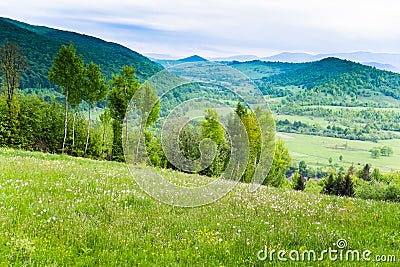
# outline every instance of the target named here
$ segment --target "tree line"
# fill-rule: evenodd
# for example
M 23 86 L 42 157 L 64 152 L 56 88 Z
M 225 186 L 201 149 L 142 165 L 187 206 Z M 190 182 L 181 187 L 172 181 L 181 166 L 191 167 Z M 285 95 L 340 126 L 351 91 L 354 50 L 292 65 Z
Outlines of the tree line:
M 378 168 L 372 168 L 370 164 L 365 164 L 364 167 L 357 169 L 352 165 L 348 168 L 347 172 L 342 166 L 338 170 L 334 169 L 330 169 L 317 183 L 314 179 L 314 176 L 309 175 L 314 172 L 306 165 L 305 161 L 301 161 L 298 165 L 292 177 L 292 183 L 289 185 L 296 190 L 306 190 L 316 193 L 346 197 L 354 197 L 364 199 L 369 199 L 374 200 L 400 202 L 400 171 L 391 171 L 383 174 Z
M 148 83 L 140 84 L 136 76 L 134 66 L 125 66 L 108 81 L 98 65 L 92 62 L 86 64 L 76 52 L 73 44 L 61 46 L 48 73 L 48 79 L 60 88 L 60 92 L 65 96 L 63 105 L 55 99 L 44 99 L 36 95 L 23 95 L 18 92 L 18 81 L 26 68 L 24 55 L 17 45 L 6 42 L 1 50 L 2 90 L 0 101 L 0 145 L 20 149 L 35 150 L 53 153 L 66 153 L 71 155 L 125 162 L 123 146 L 128 142 L 128 134 L 123 135 L 123 131 L 130 131 L 127 113 L 130 99 L 136 95 L 133 105 L 139 111 L 145 124 L 140 126 L 134 136 L 139 136 L 130 142 L 136 142 L 135 160 L 141 159 L 141 153 L 147 151 L 150 162 L 154 167 L 174 168 L 173 164 L 167 160 L 162 147 L 160 137 L 151 130 L 160 115 L 160 106 L 155 92 Z M 241 180 L 249 183 L 256 170 L 257 165 L 268 157 L 271 157 L 271 170 L 264 183 L 276 186 L 280 186 L 285 183 L 286 173 L 291 164 L 291 158 L 287 149 L 282 141 L 274 142 L 274 124 L 271 114 L 262 110 L 250 111 L 242 104 L 238 103 L 235 111 L 236 117 L 232 113 L 228 121 L 229 127 L 235 131 L 238 124 L 237 118 L 241 120 L 248 135 L 249 158 L 244 170 Z M 187 125 L 180 134 L 180 149 L 188 159 L 196 160 L 200 155 L 199 144 L 202 139 L 211 139 L 216 145 L 216 154 L 209 167 L 196 171 L 200 174 L 210 176 L 218 176 L 223 173 L 230 158 L 231 138 L 221 124 L 220 118 L 216 110 L 212 108 L 205 110 L 205 119 L 197 125 Z M 103 111 L 96 120 L 92 119 L 94 109 L 99 102 L 106 103 Z M 261 145 L 263 139 L 270 146 L 269 151 L 275 151 L 270 155 L 262 154 Z M 12 57 L 19 64 L 7 64 L 7 56 L 10 52 Z
M 143 152 L 148 153 L 147 163 L 160 168 L 177 168 L 167 158 L 155 125 L 160 115 L 160 107 L 157 96 L 148 83 L 141 85 L 136 78 L 133 66 L 125 66 L 108 81 L 102 73 L 100 66 L 92 62 L 85 64 L 77 54 L 72 44 L 61 47 L 49 72 L 49 79 L 60 87 L 65 96 L 64 105 L 55 99 L 45 100 L 39 95 L 24 95 L 18 93 L 19 77 L 26 67 L 22 51 L 17 45 L 6 42 L 0 49 L 0 60 L 2 75 L 2 92 L 0 96 L 0 146 L 54 153 L 65 153 L 76 156 L 83 156 L 91 158 L 124 161 L 123 146 L 129 142 L 136 142 L 135 161 L 141 161 Z M 227 129 L 221 126 L 221 118 L 215 109 L 209 108 L 205 110 L 204 119 L 184 126 L 179 133 L 179 151 L 189 160 L 196 161 L 201 155 L 200 147 L 201 140 L 210 139 L 215 143 L 215 154 L 207 168 L 200 166 L 193 172 L 213 177 L 219 177 L 226 169 L 231 156 L 232 141 L 242 140 L 238 127 L 240 119 L 247 134 L 247 142 L 242 142 L 248 149 L 249 155 L 241 177 L 241 182 L 250 182 L 259 163 L 266 158 L 271 157 L 271 169 L 262 183 L 277 187 L 290 187 L 296 190 L 304 190 L 313 185 L 313 179 L 308 178 L 315 174 L 303 161 L 294 168 L 289 152 L 282 140 L 274 141 L 274 122 L 270 113 L 259 109 L 253 111 L 246 108 L 242 103 L 238 102 L 233 114 L 227 116 Z M 344 170 L 330 171 L 318 184 L 322 193 L 343 196 L 358 197 L 368 199 L 400 201 L 400 176 L 398 172 L 383 174 L 377 169 L 371 171 L 368 164 L 360 171 L 351 166 L 345 174 Z M 133 140 L 127 140 L 129 135 L 122 135 L 123 131 L 129 132 L 127 115 L 129 102 L 134 94 L 136 97 L 133 104 L 142 116 L 142 123 L 135 134 Z M 105 108 L 96 120 L 92 120 L 92 112 L 99 101 L 105 103 Z M 261 144 L 269 146 L 268 152 L 274 151 L 273 155 L 262 154 Z M 378 150 L 381 155 L 391 154 L 391 150 L 385 147 Z M 178 151 L 169 143 L 170 151 Z M 292 175 L 292 183 L 286 178 Z M 169 127 L 178 128 L 172 123 Z

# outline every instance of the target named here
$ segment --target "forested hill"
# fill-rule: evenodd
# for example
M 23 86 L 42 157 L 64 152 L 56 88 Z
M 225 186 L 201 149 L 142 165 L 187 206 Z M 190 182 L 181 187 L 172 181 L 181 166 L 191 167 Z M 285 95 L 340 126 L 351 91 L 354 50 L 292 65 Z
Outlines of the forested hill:
M 316 104 L 316 100 L 322 104 L 343 105 L 350 105 L 352 104 L 361 105 L 367 101 L 375 101 L 382 98 L 386 101 L 392 101 L 397 102 L 400 98 L 400 74 L 381 70 L 350 61 L 330 57 L 319 61 L 304 63 L 286 63 L 274 62 L 254 61 L 242 63 L 236 62 L 231 63 L 231 66 L 238 69 L 252 78 L 259 86 L 264 93 L 273 96 L 287 97 L 288 100 L 301 101 L 306 104 Z
M 59 30 L 41 26 L 35 26 L 5 18 L 0 18 L 0 43 L 4 43 L 5 40 L 16 43 L 22 48 L 28 62 L 28 69 L 23 75 L 21 81 L 21 88 L 49 88 L 54 86 L 47 79 L 48 72 L 53 62 L 54 57 L 60 48 L 62 44 L 67 44 L 73 42 L 78 54 L 82 55 L 83 60 L 87 63 L 91 61 L 101 65 L 102 72 L 110 78 L 112 73 L 118 73 L 123 65 L 128 65 L 132 64 L 136 69 L 136 74 L 140 80 L 144 80 L 160 70 L 160 66 L 138 53 L 118 44 L 107 42 L 97 38 L 77 33 Z

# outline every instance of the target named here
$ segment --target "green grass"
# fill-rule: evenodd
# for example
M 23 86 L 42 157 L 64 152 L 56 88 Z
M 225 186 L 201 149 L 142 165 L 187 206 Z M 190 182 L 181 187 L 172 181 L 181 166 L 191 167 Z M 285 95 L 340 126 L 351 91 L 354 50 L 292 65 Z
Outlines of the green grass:
M 285 136 L 284 141 L 296 162 L 304 160 L 311 166 L 326 166 L 329 164 L 328 159 L 332 157 L 333 164 L 337 163 L 341 166 L 348 167 L 352 164 L 357 165 L 364 165 L 367 163 L 371 164 L 373 168 L 377 167 L 383 171 L 398 170 L 400 169 L 400 142 L 396 139 L 379 141 L 378 143 L 370 142 L 366 141 L 350 140 L 335 138 L 295 134 L 284 133 Z M 393 148 L 394 154 L 389 157 L 382 157 L 375 159 L 371 157 L 370 149 L 374 147 L 381 147 L 384 146 L 389 146 Z M 338 160 L 341 154 L 343 157 L 343 161 Z M 347 144 L 347 149 L 345 149 L 345 144 Z
M 0 266 L 183 266 L 257 266 L 270 265 L 269 259 L 264 262 L 257 260 L 257 253 L 265 247 L 269 249 L 298 250 L 312 249 L 319 252 L 330 247 L 334 248 L 333 243 L 342 238 L 348 241 L 350 249 L 369 250 L 373 253 L 371 257 L 380 254 L 400 256 L 400 210 L 398 204 L 327 196 L 309 193 L 301 193 L 288 189 L 278 189 L 263 187 L 255 193 L 249 193 L 245 185 L 238 186 L 228 195 L 215 203 L 197 208 L 178 208 L 162 204 L 141 192 L 123 164 L 104 162 L 54 155 L 0 149 Z M 339 261 L 309 262 L 279 262 L 275 260 L 272 264 L 281 266 L 382 266 L 373 262 L 369 264 Z M 203 181 L 203 177 L 196 175 L 188 175 L 168 170 L 159 170 L 163 175 L 172 180 L 189 179 Z M 393 263 L 384 266 L 397 266 Z

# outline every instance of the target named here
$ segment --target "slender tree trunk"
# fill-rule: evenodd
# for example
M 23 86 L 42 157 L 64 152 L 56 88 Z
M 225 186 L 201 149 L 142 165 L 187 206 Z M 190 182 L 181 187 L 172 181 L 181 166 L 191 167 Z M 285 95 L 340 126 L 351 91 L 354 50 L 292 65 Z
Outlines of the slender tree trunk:
M 65 147 L 67 135 L 68 121 L 68 88 L 66 88 L 66 99 L 65 101 L 66 105 L 66 109 L 64 125 L 64 135 L 62 147 L 62 153 L 64 154 Z
M 89 111 L 88 122 L 87 135 L 85 147 L 84 154 L 86 155 L 87 150 L 89 141 L 90 134 L 91 118 L 91 104 L 89 104 Z
M 135 162 L 139 161 L 138 160 L 139 152 L 140 143 L 142 134 L 142 131 L 143 127 L 141 123 L 140 130 L 138 140 L 136 149 Z
M 72 149 L 74 149 L 75 145 L 75 130 L 76 114 L 76 107 L 74 107 L 73 112 L 73 116 L 72 131 Z
M 125 146 L 128 146 L 128 111 L 125 116 L 125 125 L 126 123 L 125 127 L 126 135 L 125 142 Z
M 105 141 L 106 127 L 105 123 L 103 126 L 104 127 L 103 129 L 102 144 L 101 153 L 103 156 Z
M 125 160 L 123 152 L 122 141 L 122 137 L 123 127 L 122 125 L 123 121 L 114 120 L 113 123 L 113 130 L 114 136 L 113 140 L 112 153 L 112 159 L 120 162 L 124 162 Z

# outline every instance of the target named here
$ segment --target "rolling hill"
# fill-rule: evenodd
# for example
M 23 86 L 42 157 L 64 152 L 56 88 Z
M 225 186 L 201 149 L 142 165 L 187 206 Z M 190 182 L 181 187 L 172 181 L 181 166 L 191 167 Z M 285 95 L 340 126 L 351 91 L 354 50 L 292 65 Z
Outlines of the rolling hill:
M 315 61 L 330 57 L 334 57 L 342 59 L 349 60 L 367 65 L 376 67 L 383 70 L 387 70 L 396 72 L 400 72 L 400 55 L 392 53 L 377 53 L 365 52 L 359 51 L 361 52 L 343 53 L 338 53 L 320 54 L 314 55 L 306 53 L 297 53 L 285 52 L 275 55 L 267 57 L 261 58 L 261 60 L 266 61 L 297 63 L 301 63 Z
M 138 78 L 143 81 L 162 69 L 162 67 L 138 53 L 118 44 L 109 42 L 93 37 L 77 33 L 59 30 L 41 26 L 35 26 L 6 18 L 0 18 L 0 43 L 4 43 L 5 40 L 16 43 L 22 48 L 27 59 L 28 67 L 27 71 L 22 75 L 21 84 L 21 88 L 50 88 L 55 87 L 47 80 L 47 74 L 53 62 L 54 57 L 62 45 L 73 42 L 78 54 L 82 55 L 83 60 L 87 63 L 91 61 L 101 65 L 102 71 L 110 78 L 112 73 L 118 73 L 122 66 L 131 64 L 135 67 Z
M 287 97 L 287 100 L 300 101 L 306 104 L 322 104 L 339 106 L 365 106 L 366 103 L 379 102 L 383 105 L 397 102 L 400 98 L 400 74 L 387 71 L 379 70 L 373 67 L 364 65 L 350 61 L 331 57 L 318 61 L 303 63 L 290 63 L 274 62 L 254 61 L 241 63 L 235 62 L 230 63 L 231 66 L 241 71 L 255 81 L 264 94 L 274 97 Z

